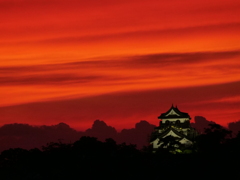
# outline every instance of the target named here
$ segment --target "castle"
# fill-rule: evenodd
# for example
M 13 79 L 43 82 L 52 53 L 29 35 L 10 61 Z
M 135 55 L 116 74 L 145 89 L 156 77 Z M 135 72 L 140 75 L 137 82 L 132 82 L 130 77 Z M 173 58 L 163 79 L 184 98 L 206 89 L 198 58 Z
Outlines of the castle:
M 191 127 L 190 122 L 191 119 L 188 113 L 182 112 L 175 105 L 175 108 L 172 104 L 172 107 L 166 112 L 161 114 L 158 118 L 160 121 L 159 126 L 154 129 L 156 130 L 152 133 L 151 138 L 151 143 L 153 147 L 153 152 L 154 152 L 160 148 L 167 149 L 171 152 L 174 153 L 179 152 L 183 152 L 184 149 L 191 149 L 194 145 L 195 138 L 197 135 L 197 133 L 195 129 Z

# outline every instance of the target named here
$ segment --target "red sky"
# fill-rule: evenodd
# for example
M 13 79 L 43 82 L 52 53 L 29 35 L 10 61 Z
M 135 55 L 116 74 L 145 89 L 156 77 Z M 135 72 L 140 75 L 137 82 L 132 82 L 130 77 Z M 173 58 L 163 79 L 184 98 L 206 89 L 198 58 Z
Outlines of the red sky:
M 153 124 L 158 124 L 157 116 L 169 109 L 172 103 L 177 105 L 181 111 L 188 112 L 192 118 L 197 115 L 201 115 L 212 121 L 225 125 L 229 122 L 240 120 L 240 0 L 234 0 L 203 1 L 197 0 L 173 0 L 169 1 L 149 0 L 122 0 L 118 2 L 110 0 L 91 0 L 87 1 L 77 0 L 0 0 L 0 125 L 8 123 L 28 123 L 33 125 L 52 124 L 64 122 L 74 128 L 83 130 L 91 126 L 92 122 L 97 119 L 103 120 L 108 124 L 120 129 L 133 127 L 138 120 L 146 120 Z

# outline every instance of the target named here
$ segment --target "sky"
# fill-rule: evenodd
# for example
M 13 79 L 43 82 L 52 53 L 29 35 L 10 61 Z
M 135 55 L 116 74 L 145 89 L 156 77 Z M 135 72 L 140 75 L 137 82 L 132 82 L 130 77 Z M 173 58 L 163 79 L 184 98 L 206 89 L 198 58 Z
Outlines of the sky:
M 105 0 L 0 0 L 0 121 L 0 125 L 12 123 L 27 123 L 33 125 L 50 125 L 63 122 L 79 130 L 86 130 L 97 119 L 102 120 L 119 130 L 125 128 L 133 127 L 135 123 L 141 120 L 145 120 L 158 126 L 158 116 L 168 110 L 172 104 L 177 105 L 180 111 L 187 112 L 194 120 L 194 116 L 203 116 L 210 120 L 226 126 L 228 122 L 240 121 L 240 0 L 210 0 L 206 1 L 198 0 L 173 0 L 169 1 L 157 0 L 123 0 L 119 1 Z

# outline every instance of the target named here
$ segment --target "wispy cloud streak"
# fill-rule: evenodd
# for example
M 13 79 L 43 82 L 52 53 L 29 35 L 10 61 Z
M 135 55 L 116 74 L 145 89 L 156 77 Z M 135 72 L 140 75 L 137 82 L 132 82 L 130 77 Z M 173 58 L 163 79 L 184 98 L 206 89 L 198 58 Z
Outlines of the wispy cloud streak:
M 143 79 L 157 79 L 160 81 L 166 77 L 173 84 L 177 81 L 187 79 L 191 79 L 192 77 L 199 78 L 204 78 L 209 73 L 213 72 L 212 76 L 220 79 L 227 74 L 228 74 L 232 81 L 240 80 L 238 76 L 240 64 L 239 60 L 240 56 L 240 51 L 230 51 L 226 52 L 208 52 L 186 53 L 149 54 L 149 55 L 124 57 L 120 58 L 113 58 L 82 61 L 67 63 L 42 65 L 22 66 L 8 66 L 0 68 L 0 81 L 1 86 L 6 85 L 22 85 L 47 84 L 52 83 L 57 84 L 62 82 L 83 83 L 94 81 L 103 81 L 101 82 L 112 80 L 116 81 L 129 79 L 141 81 Z M 190 78 L 186 75 L 191 73 Z M 210 76 L 208 80 L 212 80 Z

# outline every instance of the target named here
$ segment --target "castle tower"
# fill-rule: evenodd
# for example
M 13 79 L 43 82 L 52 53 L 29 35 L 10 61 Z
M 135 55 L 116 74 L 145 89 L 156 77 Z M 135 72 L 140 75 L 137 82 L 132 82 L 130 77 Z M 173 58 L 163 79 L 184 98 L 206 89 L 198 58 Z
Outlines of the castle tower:
M 195 137 L 196 137 L 197 133 L 195 129 L 191 127 L 190 122 L 191 119 L 188 113 L 182 112 L 177 107 L 172 106 L 167 112 L 161 114 L 158 118 L 160 121 L 159 126 L 154 129 L 156 130 L 152 133 L 151 138 L 151 142 L 150 142 L 153 146 L 154 151 L 155 151 L 159 148 L 164 148 L 166 149 L 170 147 L 170 148 L 172 152 L 176 151 L 181 152 L 181 149 L 188 148 L 193 146 Z

